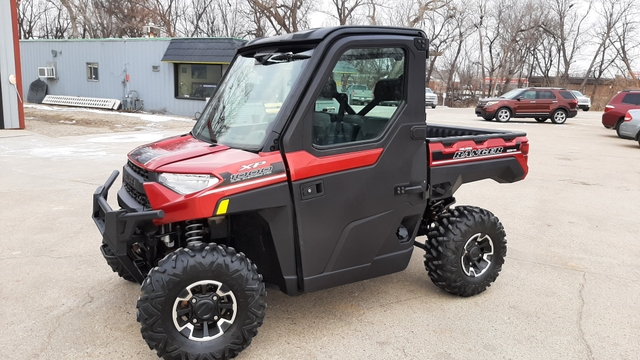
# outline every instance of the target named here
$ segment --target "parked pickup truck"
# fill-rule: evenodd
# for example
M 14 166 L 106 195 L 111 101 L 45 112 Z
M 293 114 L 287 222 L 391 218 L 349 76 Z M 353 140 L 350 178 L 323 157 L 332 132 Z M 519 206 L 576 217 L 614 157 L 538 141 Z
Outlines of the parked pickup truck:
M 235 356 L 250 344 L 265 316 L 265 283 L 273 284 L 286 294 L 295 295 L 403 271 L 408 265 L 415 247 L 423 249 L 426 272 L 436 286 L 452 294 L 467 297 L 483 292 L 499 276 L 506 253 L 506 235 L 501 223 L 490 211 L 471 206 L 455 206 L 454 194 L 461 185 L 486 178 L 507 184 L 526 177 L 529 146 L 525 133 L 437 125 L 425 122 L 424 77 L 429 42 L 422 30 L 380 27 L 335 27 L 254 40 L 240 49 L 191 132 L 141 146 L 130 152 L 123 168 L 122 185 L 117 194 L 118 209 L 111 209 L 107 194 L 119 175 L 117 170 L 94 192 L 92 217 L 102 236 L 101 251 L 111 269 L 124 279 L 142 284 L 136 312 L 146 344 L 166 359 L 227 359 Z M 346 62 L 361 70 L 361 75 L 375 80 L 373 100 L 357 111 L 349 105 L 347 94 L 337 92 L 338 64 Z M 380 106 L 389 100 L 398 103 L 397 107 Z M 335 106 L 327 106 L 327 99 L 335 100 Z
M 347 102 L 351 105 L 365 105 L 369 103 L 369 102 L 373 100 L 373 92 L 364 85 L 349 85 L 346 90 L 349 101 Z

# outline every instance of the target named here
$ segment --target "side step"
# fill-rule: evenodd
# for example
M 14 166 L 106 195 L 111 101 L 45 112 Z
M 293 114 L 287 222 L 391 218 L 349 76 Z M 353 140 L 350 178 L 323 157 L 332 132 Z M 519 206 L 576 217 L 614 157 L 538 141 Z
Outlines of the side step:
M 117 110 L 121 105 L 121 101 L 116 99 L 100 98 L 93 98 L 72 96 L 54 95 L 47 95 L 42 102 L 43 104 L 60 105 L 82 107 L 97 108 Z

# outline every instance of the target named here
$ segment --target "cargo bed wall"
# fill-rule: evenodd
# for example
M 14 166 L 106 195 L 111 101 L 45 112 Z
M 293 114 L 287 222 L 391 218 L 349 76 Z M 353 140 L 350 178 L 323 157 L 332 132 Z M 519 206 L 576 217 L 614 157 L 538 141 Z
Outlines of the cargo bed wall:
M 516 132 L 501 130 L 468 128 L 436 125 L 428 125 L 427 138 L 429 157 L 428 182 L 431 186 L 431 201 L 452 196 L 461 184 L 486 179 L 490 179 L 502 183 L 508 183 L 521 180 L 526 176 L 528 169 L 527 164 L 528 142 L 525 132 Z

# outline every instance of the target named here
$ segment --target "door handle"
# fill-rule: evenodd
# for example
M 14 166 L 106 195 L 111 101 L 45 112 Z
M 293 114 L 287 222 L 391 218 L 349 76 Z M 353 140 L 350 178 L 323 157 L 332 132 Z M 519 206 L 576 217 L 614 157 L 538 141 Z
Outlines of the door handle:
M 426 182 L 423 182 L 419 184 L 408 184 L 396 185 L 394 188 L 394 194 L 397 195 L 401 195 L 413 193 L 422 193 L 423 197 L 426 192 Z
M 536 101 L 532 101 L 529 103 L 536 103 Z
M 304 200 L 320 197 L 324 195 L 324 191 L 323 180 L 306 183 L 300 185 L 301 195 L 301 199 Z

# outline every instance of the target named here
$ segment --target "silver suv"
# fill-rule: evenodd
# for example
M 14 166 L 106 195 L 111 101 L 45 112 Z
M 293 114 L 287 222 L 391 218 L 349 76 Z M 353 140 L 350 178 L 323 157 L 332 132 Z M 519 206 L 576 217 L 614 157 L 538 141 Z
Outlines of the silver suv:
M 425 106 L 430 106 L 435 109 L 438 102 L 438 96 L 429 88 L 425 88 Z

